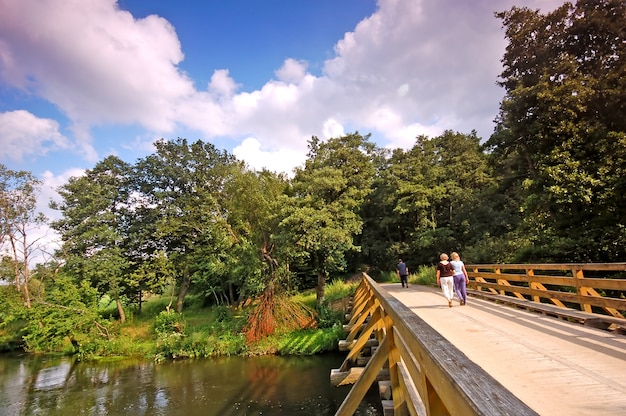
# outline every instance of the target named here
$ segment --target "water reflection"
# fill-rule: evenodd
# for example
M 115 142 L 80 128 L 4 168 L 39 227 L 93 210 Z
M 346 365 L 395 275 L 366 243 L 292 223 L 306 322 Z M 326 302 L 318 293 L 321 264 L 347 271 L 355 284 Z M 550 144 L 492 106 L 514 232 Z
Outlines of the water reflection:
M 183 415 L 223 416 L 256 415 L 334 415 L 350 387 L 330 387 L 330 369 L 338 367 L 346 356 L 331 354 L 312 357 L 226 357 L 217 359 L 158 363 L 143 361 L 128 361 L 100 363 L 76 363 L 71 360 L 29 357 L 0 357 L 0 416 L 58 415 Z M 380 403 L 376 390 L 372 389 L 367 401 L 362 404 L 357 415 L 381 416 Z

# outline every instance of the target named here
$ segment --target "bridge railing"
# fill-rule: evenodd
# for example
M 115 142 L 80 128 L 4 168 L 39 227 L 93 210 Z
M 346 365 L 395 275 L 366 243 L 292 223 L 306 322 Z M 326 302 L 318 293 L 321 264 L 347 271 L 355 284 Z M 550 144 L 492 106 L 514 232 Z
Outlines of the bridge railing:
M 537 414 L 431 327 L 417 315 L 394 297 L 389 294 L 364 273 L 360 284 L 355 294 L 351 318 L 348 325 L 349 333 L 345 341 L 349 352 L 341 367 L 332 373 L 348 374 L 362 352 L 374 340 L 378 347 L 372 348 L 373 352 L 365 367 L 353 381 L 354 385 L 336 413 L 337 416 L 353 415 L 370 387 L 380 376 L 381 370 L 388 369 L 393 415 L 533 415 Z
M 470 264 L 466 265 L 470 281 L 468 287 L 478 292 L 515 298 L 525 301 L 529 301 L 537 305 L 553 305 L 560 308 L 576 309 L 588 314 L 594 314 L 595 318 L 609 323 L 626 324 L 624 316 L 626 312 L 626 263 L 593 263 L 573 264 Z

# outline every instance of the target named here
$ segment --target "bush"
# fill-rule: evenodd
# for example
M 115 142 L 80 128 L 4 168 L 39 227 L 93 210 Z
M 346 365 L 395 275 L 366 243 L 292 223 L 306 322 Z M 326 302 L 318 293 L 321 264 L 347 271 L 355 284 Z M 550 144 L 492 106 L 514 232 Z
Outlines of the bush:
M 409 275 L 409 282 L 415 284 L 426 285 L 431 286 L 436 285 L 436 271 L 433 266 L 429 266 L 421 265 L 418 269 L 417 273 Z
M 327 301 L 319 308 L 317 316 L 317 326 L 320 328 L 330 328 L 337 324 L 341 324 L 343 319 L 343 315 L 342 311 L 336 311 L 332 310 L 329 306 L 328 301 Z
M 186 324 L 183 315 L 180 313 L 168 311 L 162 311 L 155 319 L 153 327 L 154 332 L 159 336 L 164 335 L 174 334 L 178 333 L 179 334 L 184 335 L 185 326 Z

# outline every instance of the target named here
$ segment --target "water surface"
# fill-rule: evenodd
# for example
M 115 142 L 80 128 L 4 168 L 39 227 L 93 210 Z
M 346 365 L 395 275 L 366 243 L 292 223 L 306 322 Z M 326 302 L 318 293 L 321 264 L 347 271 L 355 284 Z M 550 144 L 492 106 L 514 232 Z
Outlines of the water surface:
M 284 357 L 270 356 L 246 358 L 236 357 L 156 363 L 149 361 L 124 361 L 100 363 L 79 363 L 67 358 L 49 358 L 9 355 L 0 357 L 0 416 L 60 415 L 131 415 L 135 416 L 150 415 L 224 416 L 245 415 L 334 415 L 349 390 L 349 386 L 330 387 L 330 369 L 339 367 L 345 358 L 344 354 L 325 354 L 311 357 Z M 356 415 L 382 416 L 379 397 L 373 387 Z

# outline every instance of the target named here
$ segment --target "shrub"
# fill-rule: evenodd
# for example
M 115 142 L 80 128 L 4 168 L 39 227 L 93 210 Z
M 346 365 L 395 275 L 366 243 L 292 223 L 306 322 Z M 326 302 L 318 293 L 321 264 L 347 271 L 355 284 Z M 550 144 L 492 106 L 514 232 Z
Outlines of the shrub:
M 409 280 L 411 283 L 423 285 L 436 285 L 436 269 L 432 266 L 421 265 L 418 269 L 417 273 L 409 276 Z

